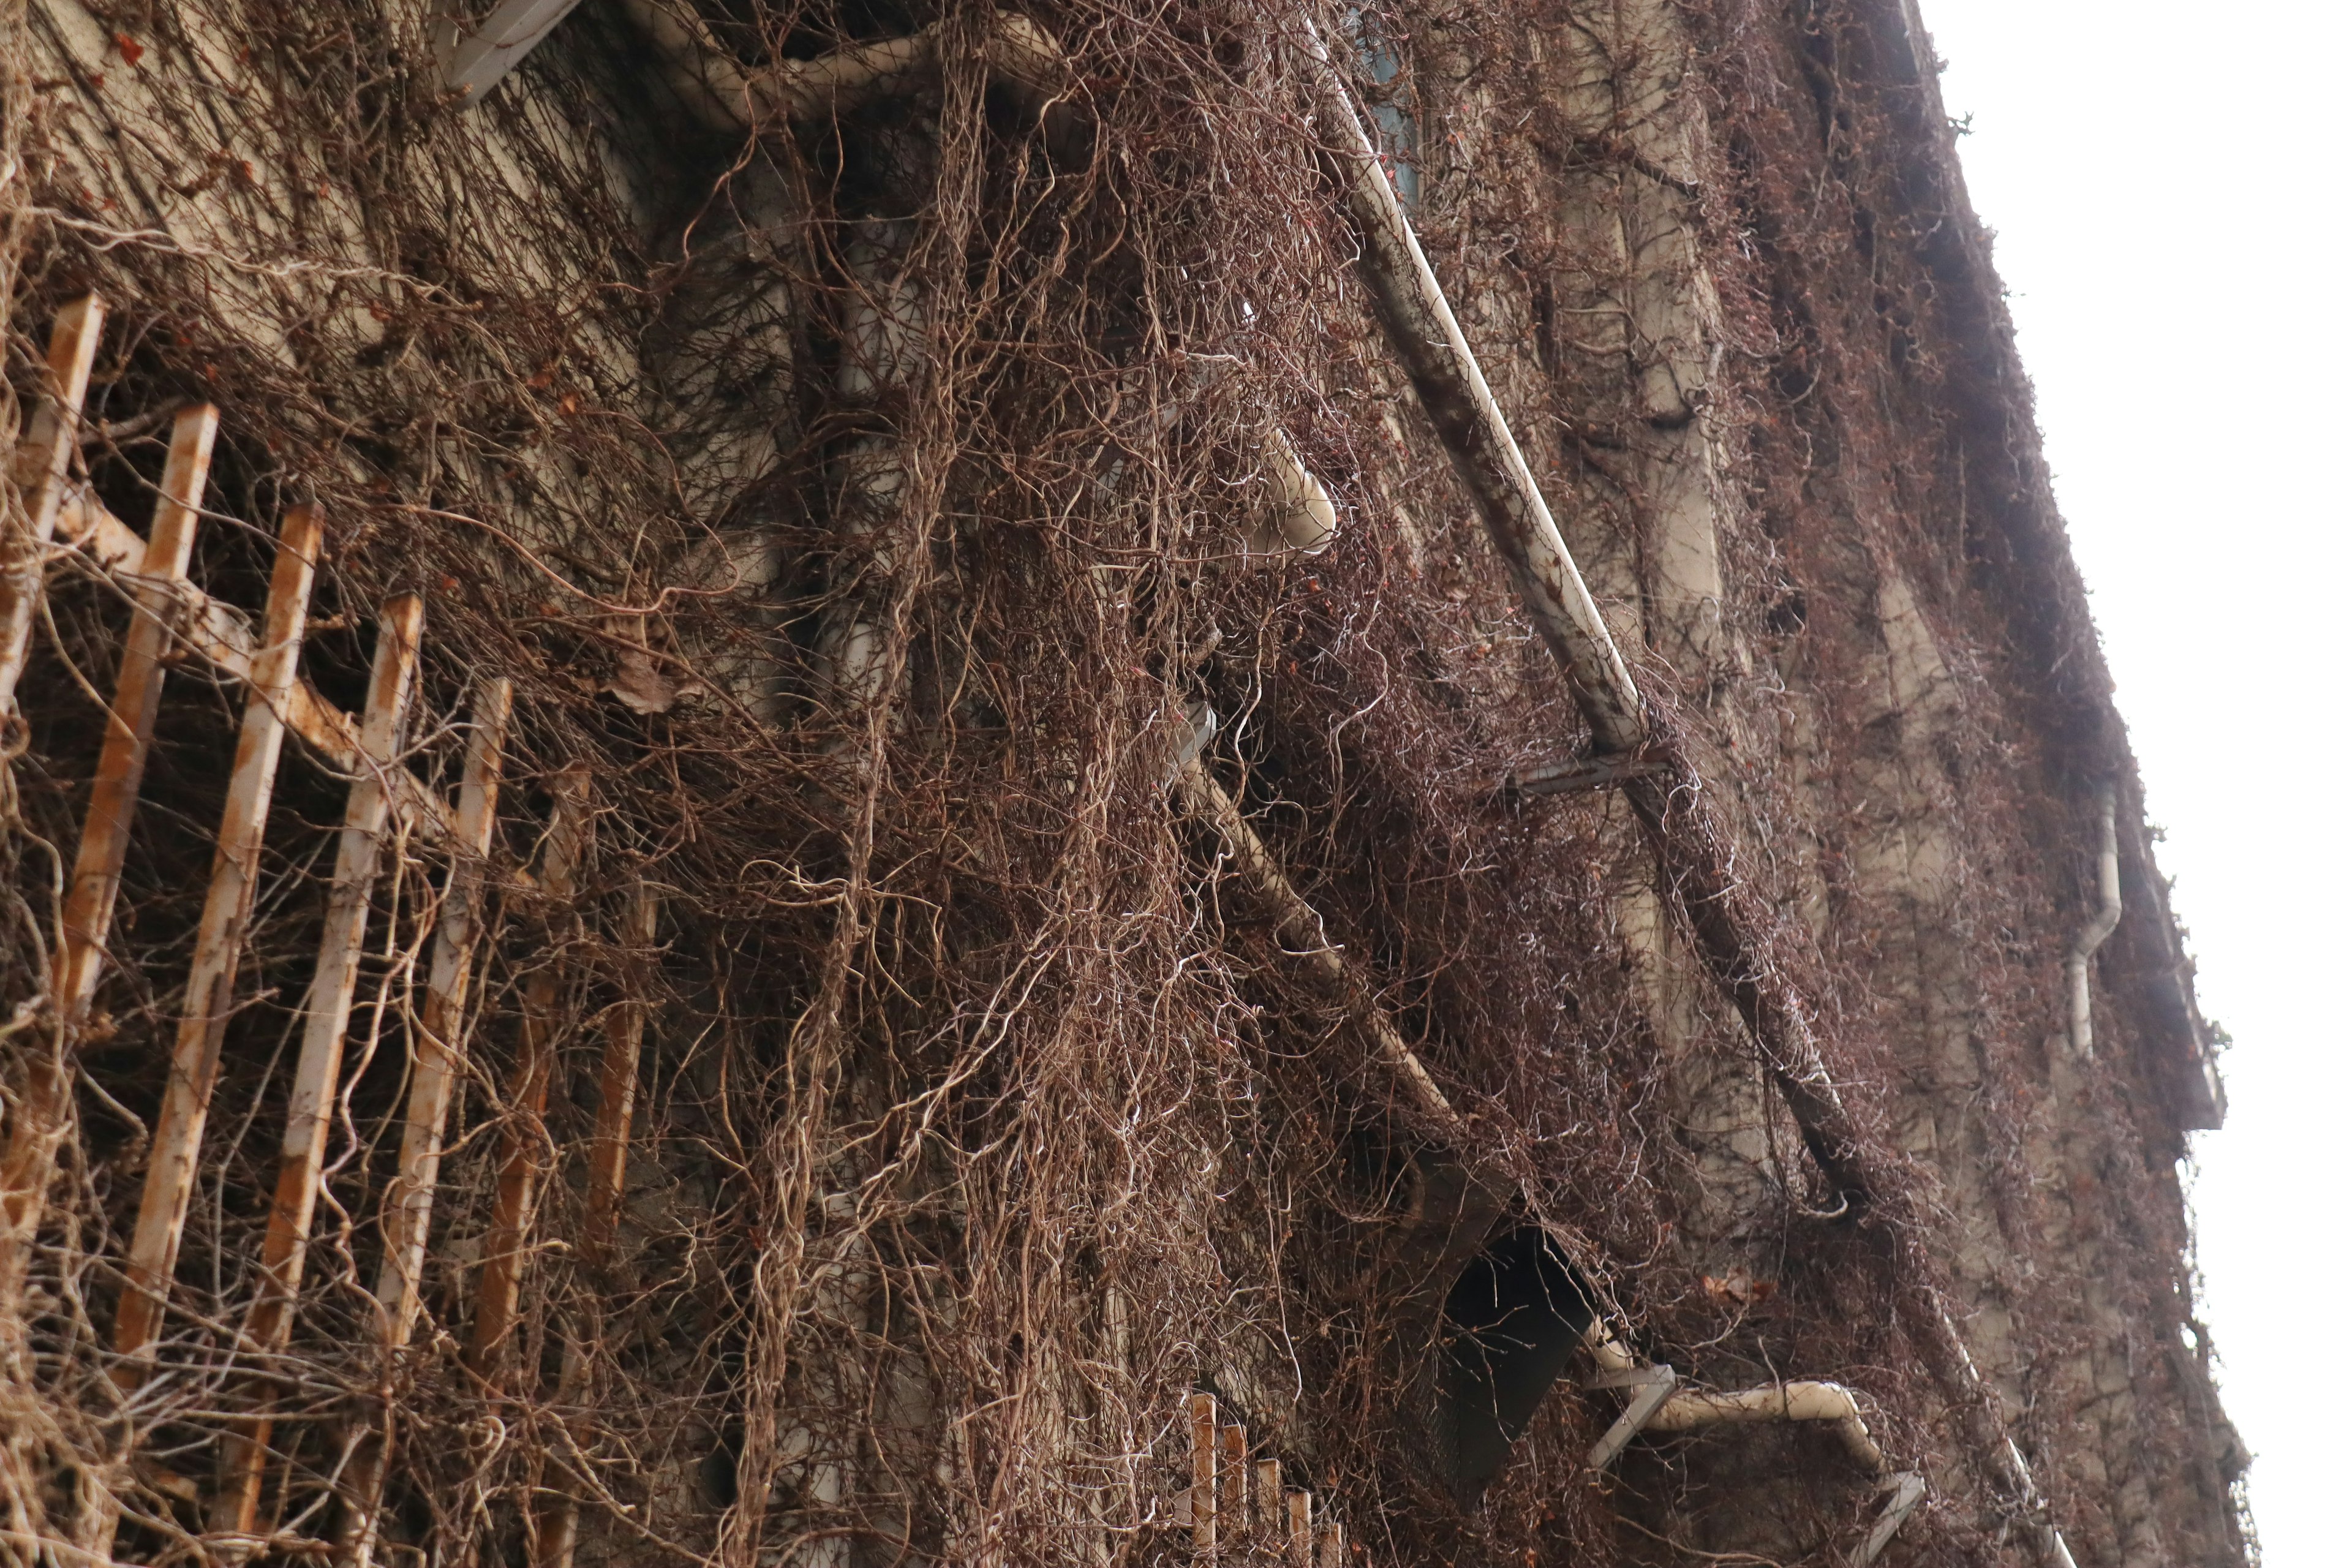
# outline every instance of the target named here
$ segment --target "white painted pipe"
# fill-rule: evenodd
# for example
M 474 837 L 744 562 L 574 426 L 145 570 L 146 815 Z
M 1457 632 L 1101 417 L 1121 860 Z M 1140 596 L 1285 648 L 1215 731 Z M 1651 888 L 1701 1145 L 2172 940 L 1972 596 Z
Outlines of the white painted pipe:
M 1886 1458 L 1871 1436 L 1853 1393 L 1843 1385 L 1825 1381 L 1803 1380 L 1723 1393 L 1678 1388 L 1660 1404 L 1642 1426 L 1646 1431 L 1690 1431 L 1715 1425 L 1784 1421 L 1822 1421 L 1833 1423 L 1841 1441 L 1862 1467 L 1874 1475 L 1886 1471 Z M 1587 1342 L 1605 1379 L 1613 1384 L 1642 1370 L 1643 1363 L 1597 1320 L 1587 1332 Z
M 1603 1375 L 1622 1374 L 1638 1370 L 1643 1364 L 1604 1325 L 1597 1316 L 1586 1332 L 1586 1342 Z
M 1346 208 L 1364 244 L 1360 265 L 1391 342 L 1502 556 L 1536 626 L 1560 663 L 1601 752 L 1629 752 L 1643 742 L 1645 724 L 1640 696 L 1390 182 L 1332 61 L 1309 25 L 1309 47 L 1321 68 L 1315 126 L 1326 147 L 1340 163 Z
M 1859 1466 L 1879 1479 L 1879 1489 L 1889 1498 L 1865 1540 L 1846 1558 L 1847 1568 L 1869 1568 L 1927 1493 L 1926 1481 L 1916 1471 L 1894 1471 L 1863 1420 L 1855 1394 L 1839 1384 L 1807 1379 L 1723 1394 L 1681 1388 L 1671 1366 L 1643 1364 L 1595 1318 L 1584 1339 L 1601 1372 L 1591 1386 L 1621 1388 L 1628 1394 L 1624 1413 L 1591 1451 L 1588 1463 L 1595 1469 L 1605 1469 L 1636 1433 L 1643 1431 L 1688 1431 L 1722 1424 L 1796 1421 L 1826 1421 Z M 2046 1543 L 2056 1542 L 2053 1568 L 2074 1568 L 2055 1531 L 2041 1525 Z M 2022 1466 L 2011 1444 L 2012 1460 Z
M 2032 1513 L 2031 1528 L 2051 1568 L 2077 1568 L 2063 1535 L 2050 1520 L 2048 1505 L 2034 1480 L 2025 1458 L 2012 1438 L 2005 1441 L 2007 1465 L 2020 1491 L 2023 1504 Z
M 1885 1457 L 1870 1435 L 1853 1392 L 1832 1382 L 1803 1380 L 1729 1392 L 1679 1390 L 1664 1401 L 1646 1425 L 1649 1431 L 1687 1431 L 1717 1425 L 1764 1422 L 1828 1422 L 1858 1465 L 1874 1475 L 1886 1469 Z
M 748 127 L 754 100 L 746 73 L 736 59 L 710 35 L 698 17 L 654 0 L 623 0 L 627 13 L 651 41 L 662 76 L 691 114 L 709 131 L 738 134 Z
M 1325 932 L 1320 916 L 1297 891 L 1276 858 L 1243 816 L 1238 805 L 1203 765 L 1197 748 L 1176 767 L 1175 782 L 1187 806 L 1213 824 L 1233 863 L 1269 910 L 1288 950 L 1315 967 L 1343 998 L 1370 1036 L 1377 1055 L 1423 1116 L 1458 1141 L 1467 1139 L 1466 1124 L 1373 994 L 1373 989 Z
M 467 109 L 479 103 L 491 89 L 523 60 L 577 5 L 580 0 L 506 0 L 479 24 L 469 24 L 454 16 L 441 16 L 435 21 L 435 56 L 446 90 L 465 96 Z
M 2070 1005 L 2069 1038 L 2075 1058 L 2089 1062 L 2094 1055 L 2090 960 L 2117 927 L 2121 912 L 2116 818 L 2116 789 L 2111 782 L 2102 785 L 2099 794 L 2099 840 L 2097 872 L 2100 905 L 2076 934 L 2065 963 Z
M 2024 1456 L 2013 1439 L 2002 1434 L 1999 1443 L 1999 1460 L 2012 1494 L 2007 1500 L 2027 1520 L 2050 1568 L 2076 1568 L 2060 1531 L 2050 1521 L 2048 1504 L 2037 1485 Z M 1990 1389 L 1948 1313 L 1938 1310 L 1937 1329 L 1946 1352 L 1954 1359 L 1967 1384 L 1986 1411 L 1999 1409 L 1999 1395 Z
M 844 113 L 904 89 L 909 82 L 938 67 L 940 23 L 903 37 L 851 46 L 808 61 L 790 61 L 750 79 L 751 89 L 771 109 L 794 121 L 804 121 Z M 992 78 L 1021 94 L 1033 108 L 1042 108 L 1059 91 L 1066 79 L 1066 58 L 1057 41 L 1025 16 L 999 11 L 982 47 Z
M 2098 795 L 2098 837 L 2097 879 L 2100 903 L 2074 938 L 2065 963 L 2069 1000 L 2069 1044 L 2075 1058 L 2087 1063 L 2094 1056 L 2090 960 L 2120 923 L 2121 907 L 2116 817 L 2117 795 L 2111 780 L 2101 784 Z M 2065 1541 L 2049 1516 L 2049 1510 L 2025 1458 L 2012 1438 L 2005 1440 L 2005 1463 L 2023 1507 L 2031 1512 L 2032 1531 L 2050 1568 L 2077 1568 Z M 1949 1318 L 1944 1319 L 1943 1329 L 1960 1351 L 1960 1360 L 1969 1378 L 1982 1387 L 1982 1380 Z
M 899 37 L 851 45 L 809 60 L 787 60 L 769 70 L 746 70 L 689 15 L 682 15 L 654 0 L 626 0 L 632 16 L 669 59 L 675 78 L 680 70 L 691 78 L 689 100 L 703 117 L 723 114 L 736 129 L 747 128 L 754 107 L 802 124 L 842 114 L 918 85 L 938 68 L 940 23 Z M 992 77 L 1042 109 L 1066 82 L 1066 58 L 1056 39 L 1024 16 L 999 11 L 983 48 Z

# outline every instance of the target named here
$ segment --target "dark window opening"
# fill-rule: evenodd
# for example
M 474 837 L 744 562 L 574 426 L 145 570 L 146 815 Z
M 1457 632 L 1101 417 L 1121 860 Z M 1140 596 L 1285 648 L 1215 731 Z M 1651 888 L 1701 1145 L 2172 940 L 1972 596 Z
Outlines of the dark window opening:
M 1452 1449 L 1456 1490 L 1466 1502 L 1480 1494 L 1506 1465 L 1512 1447 L 1523 1436 L 1545 1394 L 1565 1372 L 1593 1317 L 1586 1291 L 1549 1237 L 1531 1226 L 1509 1233 L 1472 1262 L 1451 1289 L 1446 1301 L 1441 1412 Z

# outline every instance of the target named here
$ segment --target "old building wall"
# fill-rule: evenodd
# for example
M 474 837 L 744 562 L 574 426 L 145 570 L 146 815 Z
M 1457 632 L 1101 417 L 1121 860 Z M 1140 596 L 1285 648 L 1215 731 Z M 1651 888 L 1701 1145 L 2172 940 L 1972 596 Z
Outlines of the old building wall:
M 439 94 L 422 8 L 167 15 L 43 0 L 15 45 L 26 279 L 11 318 L 19 399 L 47 310 L 97 287 L 139 346 L 103 360 L 93 418 L 207 395 L 235 441 L 223 515 L 265 530 L 282 500 L 317 495 L 328 516 L 335 623 L 304 656 L 355 702 L 373 605 L 399 587 L 428 593 L 422 740 L 404 766 L 451 788 L 472 694 L 488 674 L 517 681 L 506 809 L 489 859 L 503 921 L 484 942 L 424 1328 L 376 1349 L 369 1291 L 446 854 L 403 840 L 326 1181 L 328 1263 L 285 1357 L 238 1342 L 335 781 L 289 787 L 247 1013 L 209 1138 L 221 1173 L 153 1369 L 126 1377 L 107 1356 L 184 928 L 214 796 L 152 788 L 137 918 L 114 935 L 110 1037 L 21 1035 L 86 1066 L 75 1151 L 39 1247 L 11 1407 L 40 1415 L 8 1451 L 18 1534 L 181 1562 L 256 1548 L 222 1528 L 212 1478 L 270 1375 L 307 1391 L 278 1428 L 266 1525 L 349 1562 L 371 1454 L 400 1456 L 379 1531 L 435 1561 L 634 1561 L 650 1551 L 734 1564 L 1194 1560 L 1205 1495 L 1190 1487 L 1187 1397 L 1213 1393 L 1249 1454 L 1346 1523 L 1366 1561 L 1674 1562 L 1691 1550 L 1791 1561 L 1862 1541 L 1906 1473 L 1929 1500 L 1890 1538 L 1888 1562 L 2219 1564 L 2245 1557 L 2184 1263 L 2180 1131 L 2217 1115 L 2207 1046 L 1916 17 L 1881 0 L 1783 7 L 1594 1 L 1319 19 L 1347 73 L 1357 27 L 1378 78 L 1412 221 L 1649 710 L 1643 749 L 1612 763 L 1701 803 L 1647 814 L 1623 775 L 1545 795 L 1512 782 L 1612 760 L 1570 700 L 1354 262 L 1346 163 L 1303 134 L 1329 79 L 1291 19 L 1206 5 L 1142 22 L 1108 7 L 586 6 L 467 107 Z M 1543 1235 L 1608 1349 L 1563 1350 L 1493 1476 L 1465 1481 L 1455 1300 L 1482 1251 Z M 72 837 L 96 730 L 68 661 L 109 668 L 121 609 L 54 568 L 61 605 L 28 679 L 12 879 L 42 904 L 28 845 Z M 1604 1478 L 1583 1457 L 1628 1396 L 1585 1386 L 1611 1354 L 1671 1365 L 1703 1390 L 1827 1378 L 1854 1390 L 1885 1458 L 1860 1467 L 1830 1423 L 1708 1426 L 1638 1438 Z M 2063 957 L 2097 901 L 2095 810 L 2103 784 L 2123 801 L 2123 926 L 2095 963 L 2097 1048 L 2067 1040 Z M 544 1195 L 510 1343 L 468 1339 L 498 1236 L 502 1149 L 540 1162 Z M 1817 1042 L 1827 1088 L 1792 1087 L 1739 985 L 1769 974 Z M 612 1041 L 642 1016 L 635 1121 L 609 1140 Z M 127 518 L 152 455 L 92 455 L 95 489 Z M 514 1075 L 552 1029 L 555 1091 L 535 1110 Z M 200 563 L 226 594 L 252 564 L 225 547 Z M 189 781 L 222 747 L 170 732 Z M 551 847 L 582 832 L 577 873 L 559 886 Z
M 1779 734 L 1726 681 L 1709 719 L 1732 770 L 1764 769 L 1780 787 L 1782 841 L 1758 847 L 1838 968 L 1865 975 L 1846 1026 L 1867 1043 L 1895 1142 L 1932 1173 L 1941 1256 L 1976 1359 L 2030 1450 L 2062 1456 L 2083 1492 L 2080 1550 L 2124 1562 L 2219 1560 L 2236 1549 L 2204 1434 L 2209 1406 L 2168 1369 L 2147 1377 L 2125 1371 L 2155 1338 L 2177 1344 L 2189 1328 L 2182 1280 L 2165 1248 L 2126 1256 L 2105 1238 L 2176 1208 L 2178 1133 L 2158 1120 L 2122 1141 L 2079 1126 L 2087 1088 L 2080 1065 L 2035 1037 L 2063 1015 L 2057 963 L 2095 860 L 2095 826 L 2084 826 L 2098 778 L 2129 772 L 2112 723 L 2045 736 L 2058 761 L 2056 821 L 2030 847 L 2012 837 L 2019 798 L 2053 787 L 2042 760 L 2013 751 L 2048 696 L 2002 662 L 2000 587 L 1974 559 L 1967 448 L 1950 426 L 1982 414 L 1981 391 L 1935 361 L 2014 352 L 1937 335 L 1936 289 L 1983 288 L 1981 251 L 1956 268 L 1931 249 L 1907 256 L 1894 242 L 1965 222 L 1948 143 L 1933 117 L 1931 62 L 1916 20 L 1899 11 L 1794 13 L 1793 47 L 1688 82 L 1706 27 L 1680 12 L 1614 6 L 1453 74 L 1481 80 L 1536 62 L 1550 104 L 1563 107 L 1566 146 L 1611 145 L 1621 155 L 1533 189 L 1517 204 L 1476 180 L 1477 159 L 1450 167 L 1515 237 L 1514 276 L 1483 285 L 1528 300 L 1523 319 L 1561 313 L 1533 331 L 1534 357 L 1556 363 L 1577 411 L 1560 421 L 1570 468 L 1597 502 L 1580 511 L 1580 556 L 1623 633 L 1638 633 L 1689 683 L 1709 668 L 1683 617 L 1663 608 L 1711 596 L 1689 586 L 1744 533 L 1759 567 L 1718 657 L 1769 669 Z M 2148 1068 L 2125 1066 L 2159 1120 L 2181 1100 L 2161 1086 L 2184 1047 L 2196 1074 L 2204 1047 L 2193 1016 L 2155 1024 Z M 1759 145 L 1779 113 L 1818 123 L 1820 167 L 1757 169 L 1780 149 Z M 1872 283 L 1842 289 L 1823 209 L 1842 207 Z M 1682 1090 L 1695 1119 L 1740 1117 L 1737 1086 L 1702 1079 Z M 1659 386 L 1722 388 L 1706 416 L 1683 420 L 1654 397 Z M 1711 231 L 1749 314 L 1727 321 L 1707 262 Z M 2091 1193 L 2116 1200 L 2109 1217 L 2058 1238 L 2046 1215 L 2076 1213 Z M 1719 1171 L 1700 1210 L 1739 1212 L 1738 1184 Z M 1935 126 L 1927 146 L 1893 153 L 1889 123 Z M 1571 229 L 1542 231 L 1540 205 L 1562 184 Z M 1784 181 L 1812 232 L 1775 232 Z M 2032 474 L 2000 503 L 2049 515 Z M 1748 488 L 1726 479 L 1721 436 L 1731 429 Z M 2147 1174 L 2118 1191 L 2115 1162 L 2126 1146 Z M 2026 416 L 2015 392 L 1994 393 L 2012 433 Z M 2049 923 L 2021 941 L 2011 900 Z M 1711 142 L 1707 108 L 1727 106 L 1727 135 Z M 1889 189 L 1870 164 L 1909 162 Z M 1685 185 L 1709 176 L 1712 216 Z M 1521 343 L 1507 330 L 1486 343 L 1509 356 Z

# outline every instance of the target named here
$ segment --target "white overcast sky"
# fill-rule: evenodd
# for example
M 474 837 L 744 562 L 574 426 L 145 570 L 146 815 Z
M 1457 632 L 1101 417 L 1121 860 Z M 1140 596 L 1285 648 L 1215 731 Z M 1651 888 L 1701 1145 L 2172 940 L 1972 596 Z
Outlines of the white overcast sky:
M 1941 57 L 1947 111 L 1973 121 L 1959 146 L 1974 204 L 1996 241 L 2056 481 L 2164 843 L 2158 849 L 2197 958 L 2204 1010 L 2236 1037 L 2224 1063 L 2231 1113 L 2222 1131 L 2198 1135 L 2191 1168 L 2207 1314 L 2225 1361 L 2223 1398 L 2256 1458 L 2252 1490 L 2268 1568 L 2341 1568 L 2352 1561 L 2342 1506 L 2352 1478 L 2352 1420 L 2331 1409 L 2339 1328 L 2352 1304 L 2352 1014 L 2344 995 L 2352 873 L 2347 823 L 2346 587 L 2352 572 L 2344 463 L 2352 398 L 2346 378 L 2352 151 L 2352 13 L 2341 5 L 2288 0 L 2239 13 L 2161 0 L 2133 5 L 2086 0 L 1920 0 Z

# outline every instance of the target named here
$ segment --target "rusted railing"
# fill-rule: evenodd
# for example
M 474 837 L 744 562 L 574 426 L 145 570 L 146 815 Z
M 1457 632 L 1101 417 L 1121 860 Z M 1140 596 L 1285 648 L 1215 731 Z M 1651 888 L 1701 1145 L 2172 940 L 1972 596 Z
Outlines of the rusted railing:
M 1281 1460 L 1263 1454 L 1254 1458 L 1247 1426 L 1221 1419 L 1215 1395 L 1197 1392 L 1188 1398 L 1185 1415 L 1191 1440 L 1191 1476 L 1181 1502 L 1192 1533 L 1196 1562 L 1286 1563 L 1292 1568 L 1345 1568 L 1348 1556 L 1345 1527 L 1335 1518 L 1318 1518 L 1312 1490 L 1284 1486 Z
M 152 1376 L 252 910 L 275 774 L 289 731 L 352 781 L 291 1091 L 258 1290 L 247 1313 L 242 1348 L 268 1359 L 289 1344 L 376 881 L 392 832 L 447 853 L 425 1001 L 414 1042 L 410 1101 L 398 1174 L 383 1202 L 384 1256 L 378 1292 L 383 1353 L 397 1354 L 413 1331 L 443 1137 L 463 1054 L 462 1020 L 474 950 L 484 935 L 484 905 L 511 690 L 505 679 L 485 679 L 473 690 L 471 736 L 456 811 L 403 762 L 403 732 L 415 682 L 425 612 L 415 595 L 395 595 L 380 608 L 366 707 L 356 719 L 329 703 L 299 673 L 323 527 L 317 509 L 299 505 L 285 515 L 258 640 L 240 613 L 187 580 L 220 415 L 206 405 L 176 415 L 150 529 L 143 539 L 75 478 L 82 411 L 105 311 L 95 295 L 68 305 L 55 323 L 44 388 L 15 460 L 26 520 L 0 566 L 0 711 L 11 719 L 52 569 L 70 555 L 119 583 L 134 606 L 62 915 L 62 940 L 33 1006 L 48 1014 L 58 1048 L 30 1053 L 0 1158 L 0 1310 L 16 1355 L 26 1287 L 71 1111 L 76 1061 L 103 969 L 112 917 L 167 670 L 191 656 L 247 690 L 227 795 L 113 1323 L 115 1384 L 130 1392 Z M 268 1384 L 255 1379 L 239 1395 L 207 1521 L 215 1536 L 257 1539 L 272 1423 Z M 631 1093 L 612 1091 L 615 1073 L 634 1076 L 644 1012 L 632 1006 L 618 1016 L 607 1058 L 608 1126 L 599 1126 L 596 1172 L 616 1194 Z M 525 1079 L 526 1121 L 543 1104 L 553 996 L 535 987 Z M 571 891 L 578 789 L 562 793 L 545 879 L 559 896 Z M 370 1541 L 382 1464 L 363 1465 L 344 1526 L 346 1542 Z M 114 1509 L 85 1510 L 79 1541 L 58 1545 L 104 1559 L 117 1532 Z

